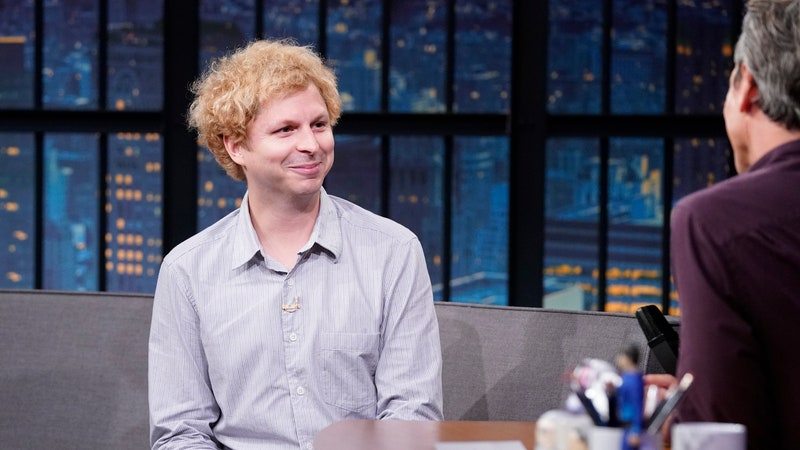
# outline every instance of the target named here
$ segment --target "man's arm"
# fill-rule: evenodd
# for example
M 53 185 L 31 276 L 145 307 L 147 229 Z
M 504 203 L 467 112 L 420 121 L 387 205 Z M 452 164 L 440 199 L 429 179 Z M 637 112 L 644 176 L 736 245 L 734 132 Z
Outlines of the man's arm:
M 442 362 L 438 324 L 434 308 L 431 284 L 421 246 L 417 239 L 413 239 L 398 247 L 389 267 L 389 281 L 385 294 L 384 316 L 381 337 L 380 356 L 375 375 L 377 395 L 377 418 L 382 419 L 425 420 L 439 420 L 443 419 L 441 375 Z
M 219 449 L 210 426 L 219 418 L 219 410 L 210 387 L 206 359 L 200 339 L 199 318 L 191 302 L 187 291 L 173 272 L 175 267 L 164 263 L 160 271 L 155 296 L 150 334 L 148 375 L 149 385 L 150 441 L 153 449 L 200 448 Z
M 751 428 L 760 422 L 759 417 L 768 417 L 772 412 L 767 410 L 763 388 L 768 381 L 763 376 L 762 352 L 749 322 L 737 283 L 737 275 L 732 266 L 734 255 L 715 239 L 717 231 L 702 217 L 706 210 L 700 202 L 688 205 L 679 204 L 673 212 L 671 242 L 675 281 L 679 296 L 682 312 L 678 369 L 678 378 L 688 371 L 694 375 L 694 381 L 677 413 L 680 421 L 716 421 L 748 424 L 748 435 L 764 431 Z

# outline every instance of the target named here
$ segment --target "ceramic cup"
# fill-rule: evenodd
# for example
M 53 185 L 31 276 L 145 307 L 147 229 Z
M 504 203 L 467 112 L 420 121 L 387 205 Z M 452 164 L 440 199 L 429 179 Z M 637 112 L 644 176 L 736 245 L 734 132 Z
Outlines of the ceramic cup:
M 617 450 L 622 448 L 622 441 L 624 433 L 624 429 L 620 428 L 604 427 L 595 426 L 588 429 L 588 450 Z M 660 433 L 654 435 L 646 434 L 641 434 L 641 439 L 640 450 L 662 450 L 662 438 Z
M 705 422 L 695 422 L 691 423 L 680 423 L 673 426 L 671 434 L 671 450 L 746 450 L 746 427 L 740 424 Z

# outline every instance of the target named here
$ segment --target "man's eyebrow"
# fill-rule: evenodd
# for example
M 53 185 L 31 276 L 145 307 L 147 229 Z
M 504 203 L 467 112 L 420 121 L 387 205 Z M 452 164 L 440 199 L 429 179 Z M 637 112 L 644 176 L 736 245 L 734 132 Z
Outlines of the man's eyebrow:
M 293 125 L 297 123 L 297 122 L 291 119 L 279 119 L 281 120 L 276 120 L 272 122 L 267 123 L 267 128 L 278 128 L 289 125 Z

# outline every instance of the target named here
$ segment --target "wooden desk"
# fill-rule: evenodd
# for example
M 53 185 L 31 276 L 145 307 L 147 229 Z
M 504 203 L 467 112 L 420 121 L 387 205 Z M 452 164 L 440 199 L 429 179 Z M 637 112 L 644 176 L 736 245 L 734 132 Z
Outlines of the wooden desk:
M 521 441 L 528 450 L 534 450 L 535 430 L 535 422 L 503 422 L 451 421 L 436 422 L 432 421 L 404 421 L 350 420 L 332 424 L 321 431 L 314 440 L 314 450 L 435 450 L 435 443 L 451 441 L 492 441 L 515 440 Z

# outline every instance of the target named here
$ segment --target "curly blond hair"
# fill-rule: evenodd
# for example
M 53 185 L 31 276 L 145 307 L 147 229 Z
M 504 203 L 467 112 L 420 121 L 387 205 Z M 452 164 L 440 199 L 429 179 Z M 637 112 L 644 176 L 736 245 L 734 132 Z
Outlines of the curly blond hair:
M 310 47 L 300 46 L 289 40 L 272 41 L 262 40 L 253 42 L 229 55 L 216 60 L 192 86 L 191 90 L 195 97 L 188 110 L 188 125 L 197 130 L 199 144 L 208 148 L 220 166 L 233 178 L 241 181 L 245 179 L 243 169 L 230 158 L 223 143 L 223 137 L 227 136 L 237 143 L 245 141 L 248 126 L 255 118 L 263 104 L 277 97 L 300 91 L 312 84 L 318 88 L 327 108 L 331 125 L 335 125 L 341 114 L 341 102 L 334 73 Z

